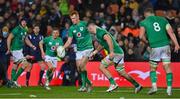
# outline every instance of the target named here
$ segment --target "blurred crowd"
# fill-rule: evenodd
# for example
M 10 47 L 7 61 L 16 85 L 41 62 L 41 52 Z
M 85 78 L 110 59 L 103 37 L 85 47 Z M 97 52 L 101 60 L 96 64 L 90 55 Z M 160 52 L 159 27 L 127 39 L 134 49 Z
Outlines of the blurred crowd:
M 69 17 L 69 13 L 74 10 L 77 10 L 80 14 L 80 18 L 85 21 L 93 21 L 99 26 L 108 30 L 116 39 L 120 46 L 124 49 L 125 53 L 125 61 L 141 61 L 148 60 L 149 54 L 151 50 L 149 46 L 140 41 L 138 37 L 139 33 L 139 22 L 144 19 L 143 14 L 144 9 L 148 7 L 154 8 L 156 15 L 162 16 L 166 17 L 169 22 L 172 26 L 177 37 L 179 44 L 180 42 L 180 0 L 0 0 L 0 29 L 2 33 L 4 31 L 9 32 L 18 24 L 20 19 L 27 18 L 28 33 L 32 33 L 32 26 L 35 22 L 40 24 L 40 32 L 43 36 L 47 36 L 51 34 L 53 27 L 58 27 L 62 38 L 65 42 L 67 38 L 68 34 L 68 30 L 71 24 L 71 21 Z M 101 60 L 106 53 L 106 51 L 98 53 L 94 59 L 96 61 Z M 172 61 L 180 61 L 180 51 L 177 55 L 172 51 Z M 98 42 L 94 39 L 93 41 L 94 47 L 98 47 Z M 74 56 L 72 49 L 69 49 L 68 54 Z

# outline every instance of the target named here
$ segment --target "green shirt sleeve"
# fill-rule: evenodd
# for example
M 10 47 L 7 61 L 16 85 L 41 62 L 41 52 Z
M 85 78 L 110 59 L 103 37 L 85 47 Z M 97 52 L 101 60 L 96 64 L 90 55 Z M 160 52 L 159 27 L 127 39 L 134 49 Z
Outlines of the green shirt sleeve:
M 61 38 L 59 40 L 60 46 L 63 46 L 63 42 Z
M 140 27 L 144 27 L 144 24 L 142 20 L 139 24 Z
M 104 39 L 104 35 L 108 33 L 106 32 L 108 31 L 102 30 L 98 33 L 98 37 L 101 39 Z
M 45 45 L 48 41 L 48 37 L 46 37 L 43 39 L 43 42 Z
M 68 37 L 73 37 L 73 30 L 71 26 L 68 32 Z

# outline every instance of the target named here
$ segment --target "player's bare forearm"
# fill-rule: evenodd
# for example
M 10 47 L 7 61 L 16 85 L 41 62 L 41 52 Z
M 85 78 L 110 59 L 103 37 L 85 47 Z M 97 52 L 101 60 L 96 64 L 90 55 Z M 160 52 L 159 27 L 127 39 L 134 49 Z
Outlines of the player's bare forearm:
M 113 42 L 112 41 L 111 37 L 107 34 L 105 35 L 104 36 L 104 41 L 105 39 L 109 47 L 110 53 L 113 52 L 114 52 Z
M 171 26 L 169 26 L 167 30 L 167 32 L 169 36 L 173 42 L 175 46 L 179 46 L 179 43 L 178 45 L 177 39 L 175 35 Z
M 33 48 L 34 46 L 28 38 L 28 37 L 25 38 L 25 42 L 29 47 Z
M 97 48 L 97 49 L 94 50 L 94 54 L 96 54 L 104 48 L 99 44 Z
M 145 36 L 145 28 L 144 27 L 140 27 L 140 30 L 139 39 L 146 44 L 148 43 L 148 42 Z
M 146 44 L 148 44 L 148 42 L 145 36 L 144 36 L 141 38 L 139 39 Z
M 43 43 L 43 41 L 41 41 L 40 40 L 39 45 L 41 52 L 41 54 L 44 54 Z
M 63 47 L 65 48 L 69 47 L 72 42 L 72 38 L 70 37 L 68 37 L 68 39 L 64 45 Z
M 7 47 L 9 52 L 10 48 L 11 42 L 13 38 L 14 37 L 12 33 L 10 33 L 7 39 Z

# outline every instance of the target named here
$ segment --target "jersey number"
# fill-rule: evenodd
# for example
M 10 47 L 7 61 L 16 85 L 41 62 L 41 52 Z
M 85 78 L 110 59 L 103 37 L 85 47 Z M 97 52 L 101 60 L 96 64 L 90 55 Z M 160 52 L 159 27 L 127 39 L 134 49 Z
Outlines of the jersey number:
M 155 31 L 158 32 L 161 30 L 159 23 L 155 22 L 154 21 L 153 26 Z

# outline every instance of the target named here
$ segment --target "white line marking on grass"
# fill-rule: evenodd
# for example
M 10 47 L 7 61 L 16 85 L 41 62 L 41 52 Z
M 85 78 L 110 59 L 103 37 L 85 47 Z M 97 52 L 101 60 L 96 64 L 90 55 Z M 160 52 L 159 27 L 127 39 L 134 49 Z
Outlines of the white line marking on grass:
M 22 95 L 21 93 L 7 93 L 5 94 L 0 94 L 0 96 L 7 96 L 7 95 L 11 96 L 15 96 Z

